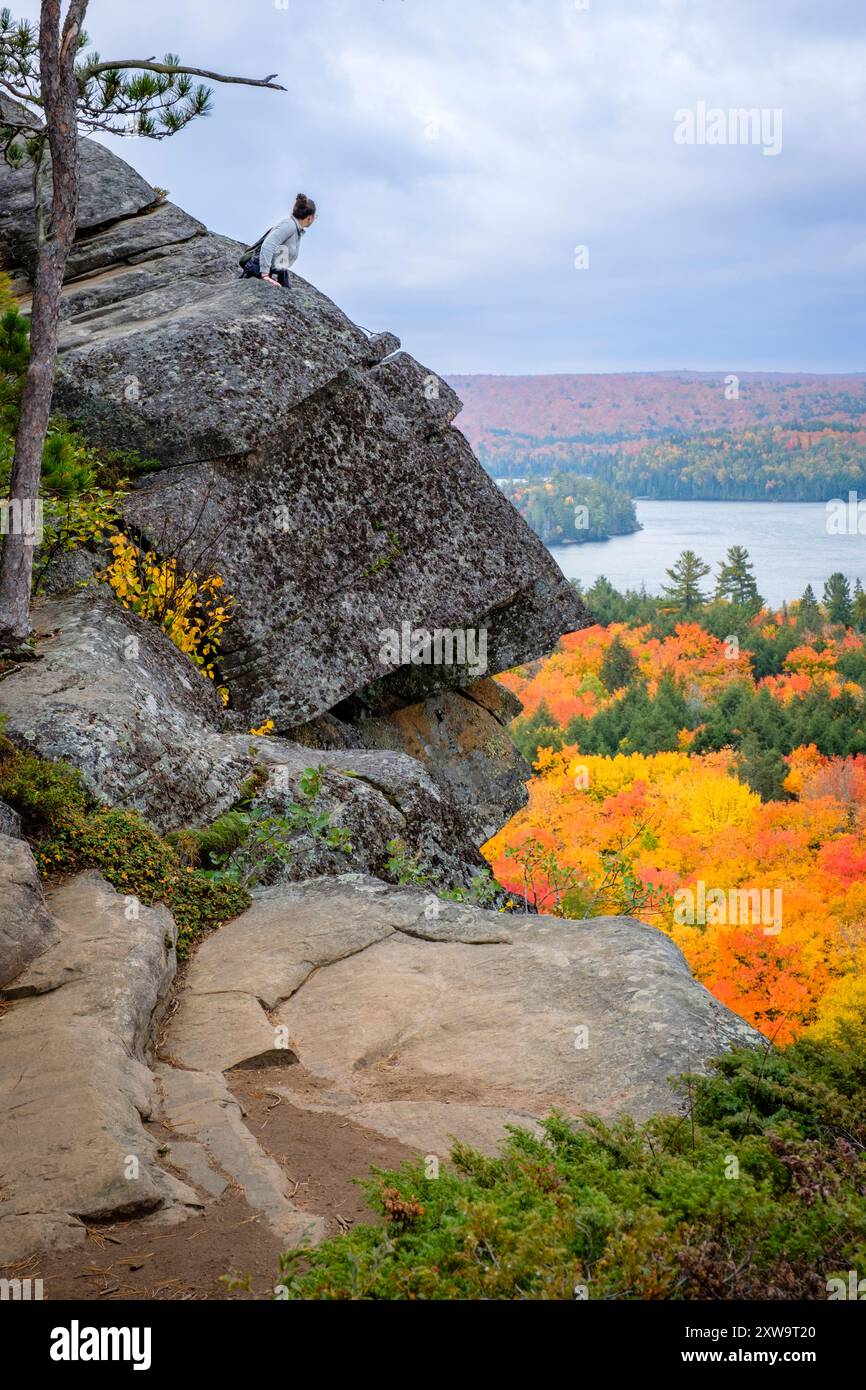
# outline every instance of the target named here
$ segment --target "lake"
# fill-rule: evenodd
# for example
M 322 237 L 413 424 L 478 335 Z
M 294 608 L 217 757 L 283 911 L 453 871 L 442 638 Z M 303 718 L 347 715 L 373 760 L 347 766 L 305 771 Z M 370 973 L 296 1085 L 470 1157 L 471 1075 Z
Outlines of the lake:
M 567 578 L 580 579 L 586 587 L 603 574 L 619 591 L 645 584 L 648 591 L 657 594 L 666 582 L 666 571 L 688 547 L 713 566 L 713 577 L 729 546 L 744 545 L 751 555 L 760 592 L 772 606 L 800 597 L 809 583 L 820 600 L 826 577 L 839 570 L 853 582 L 859 576 L 866 585 L 866 535 L 828 535 L 826 506 L 821 503 L 771 503 L 749 502 L 637 501 L 636 508 L 643 530 L 633 535 L 580 545 L 551 547 L 551 552 Z

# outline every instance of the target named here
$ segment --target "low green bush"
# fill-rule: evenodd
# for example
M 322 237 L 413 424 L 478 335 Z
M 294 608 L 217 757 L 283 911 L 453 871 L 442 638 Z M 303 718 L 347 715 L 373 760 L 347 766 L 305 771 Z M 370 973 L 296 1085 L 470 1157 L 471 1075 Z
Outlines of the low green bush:
M 178 957 L 187 958 L 195 939 L 240 914 L 250 903 L 249 894 L 236 883 L 216 881 L 185 863 L 179 853 L 135 812 L 104 807 L 87 794 L 77 770 L 61 762 L 49 762 L 18 750 L 6 738 L 0 738 L 0 797 L 21 814 L 23 832 L 31 842 L 40 874 L 45 878 L 86 869 L 96 870 L 120 893 L 138 898 L 146 907 L 162 901 L 172 911 L 178 928 Z
M 495 1159 L 458 1144 L 437 1177 L 423 1161 L 389 1173 L 377 1172 L 364 1186 L 382 1224 L 361 1226 L 310 1251 L 288 1253 L 281 1265 L 282 1295 L 291 1300 L 367 1300 L 778 1299 L 826 1299 L 828 1279 L 866 1268 L 866 1018 L 830 1043 L 797 1043 L 784 1050 L 737 1050 L 715 1061 L 711 1075 L 682 1079 L 687 1114 L 656 1116 L 643 1126 L 626 1119 L 608 1125 L 589 1117 L 578 1123 L 555 1114 L 546 1120 L 540 1135 L 514 1128 Z

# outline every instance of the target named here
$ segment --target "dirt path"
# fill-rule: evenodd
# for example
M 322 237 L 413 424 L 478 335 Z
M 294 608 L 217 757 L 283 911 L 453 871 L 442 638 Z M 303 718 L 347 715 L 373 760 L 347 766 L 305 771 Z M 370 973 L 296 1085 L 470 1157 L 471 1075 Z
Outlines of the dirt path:
M 0 1270 L 2 1276 L 42 1278 L 46 1300 L 216 1300 L 268 1298 L 275 1283 L 281 1244 L 266 1224 L 256 1216 L 237 1187 L 231 1183 L 219 1199 L 208 1198 L 203 1213 L 169 1225 L 149 1217 L 88 1227 L 88 1240 L 77 1249 L 35 1256 L 18 1267 Z M 408 1148 L 336 1116 L 302 1111 L 268 1090 L 274 1079 L 273 1070 L 234 1071 L 229 1078 L 231 1089 L 246 1111 L 246 1124 L 263 1148 L 281 1164 L 297 1188 L 293 1200 L 300 1209 L 325 1217 L 328 1235 L 338 1235 L 357 1223 L 377 1220 L 355 1179 L 368 1177 L 370 1167 L 395 1168 L 414 1156 Z M 160 1123 L 146 1126 L 160 1145 L 172 1146 L 173 1133 Z M 240 1277 L 245 1287 L 230 1289 L 221 1276 Z

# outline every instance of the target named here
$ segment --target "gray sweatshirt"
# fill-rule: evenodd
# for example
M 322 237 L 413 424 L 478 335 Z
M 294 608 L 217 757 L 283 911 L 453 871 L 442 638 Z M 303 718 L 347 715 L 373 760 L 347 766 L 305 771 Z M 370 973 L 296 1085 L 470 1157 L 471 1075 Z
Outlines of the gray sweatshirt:
M 301 228 L 294 217 L 290 216 L 275 226 L 267 235 L 261 247 L 259 254 L 260 271 L 261 275 L 270 275 L 272 268 L 288 270 L 297 261 L 300 248 L 300 240 L 306 230 Z

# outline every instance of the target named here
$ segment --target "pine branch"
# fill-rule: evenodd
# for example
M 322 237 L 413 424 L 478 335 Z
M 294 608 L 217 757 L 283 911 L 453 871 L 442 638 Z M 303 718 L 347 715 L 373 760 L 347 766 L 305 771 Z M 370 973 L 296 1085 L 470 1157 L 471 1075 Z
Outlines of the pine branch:
M 104 71 L 131 70 L 151 71 L 159 74 L 196 76 L 224 84 L 237 84 L 268 88 L 272 90 L 283 91 L 288 90 L 275 82 L 277 74 L 273 74 L 263 79 L 249 79 L 221 74 L 180 64 L 159 63 L 151 58 L 146 60 L 122 60 L 103 62 L 92 65 L 85 64 L 82 68 L 80 75 L 86 80 Z
M 34 103 L 39 105 L 43 104 L 41 98 L 16 88 L 7 80 L 0 77 L 0 87 L 10 95 L 20 101 Z

